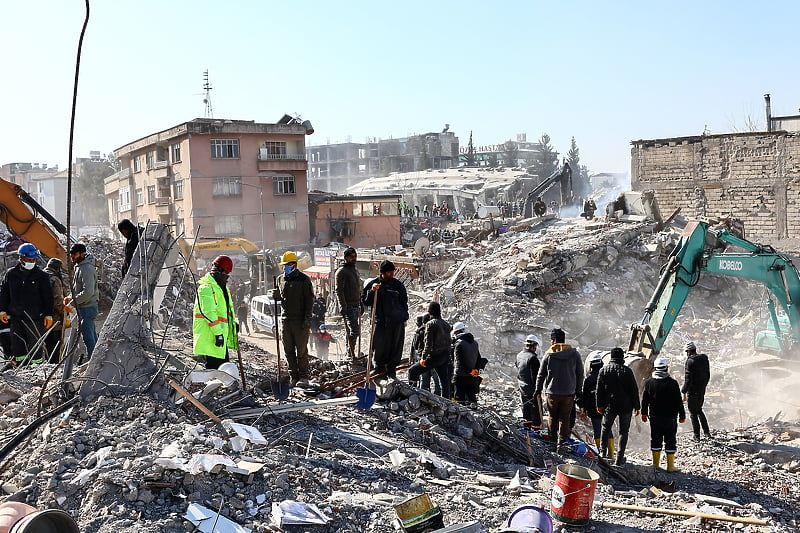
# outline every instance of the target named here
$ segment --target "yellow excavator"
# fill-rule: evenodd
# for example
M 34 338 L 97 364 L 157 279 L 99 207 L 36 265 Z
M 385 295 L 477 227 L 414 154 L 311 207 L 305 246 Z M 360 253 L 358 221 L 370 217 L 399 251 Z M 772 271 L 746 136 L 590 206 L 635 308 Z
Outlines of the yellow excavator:
M 33 244 L 45 255 L 51 258 L 58 258 L 67 263 L 67 252 L 58 236 L 38 215 L 50 223 L 55 230 L 66 236 L 67 228 L 57 220 L 47 211 L 19 185 L 0 179 L 0 220 L 12 233 Z

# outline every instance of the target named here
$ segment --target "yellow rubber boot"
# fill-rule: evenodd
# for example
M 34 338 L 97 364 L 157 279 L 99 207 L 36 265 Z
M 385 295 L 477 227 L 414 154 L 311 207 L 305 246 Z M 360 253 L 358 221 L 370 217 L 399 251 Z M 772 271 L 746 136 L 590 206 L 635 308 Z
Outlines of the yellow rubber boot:
M 668 453 L 666 454 L 667 460 L 667 471 L 669 472 L 673 472 L 677 471 L 677 469 L 674 464 L 675 455 L 674 451 L 673 453 Z
M 653 467 L 655 468 L 659 468 L 659 466 L 661 455 L 661 451 L 659 450 L 657 451 L 653 450 L 652 453 L 652 457 Z
M 609 460 L 614 459 L 615 455 L 615 439 L 610 437 L 607 441 L 608 457 Z
M 596 444 L 598 452 L 601 454 L 602 454 L 601 438 L 595 438 L 594 440 Z

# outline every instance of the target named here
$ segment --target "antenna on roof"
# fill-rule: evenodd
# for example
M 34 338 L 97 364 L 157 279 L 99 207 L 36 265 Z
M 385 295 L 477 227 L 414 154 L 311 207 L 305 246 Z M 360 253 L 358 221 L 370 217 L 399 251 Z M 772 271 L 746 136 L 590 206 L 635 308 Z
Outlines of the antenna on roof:
M 205 70 L 203 76 L 204 81 L 203 88 L 205 90 L 203 102 L 204 102 L 205 106 L 204 118 L 213 118 L 213 111 L 210 96 L 210 91 L 212 88 L 209 81 L 209 75 L 208 70 Z

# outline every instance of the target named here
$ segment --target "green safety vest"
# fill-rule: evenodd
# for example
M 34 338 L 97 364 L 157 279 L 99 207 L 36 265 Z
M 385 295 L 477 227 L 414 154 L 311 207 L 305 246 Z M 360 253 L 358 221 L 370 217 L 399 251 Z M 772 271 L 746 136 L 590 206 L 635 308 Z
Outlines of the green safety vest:
M 231 309 L 227 307 L 223 290 L 209 272 L 199 280 L 197 293 L 194 305 L 193 334 L 193 344 L 194 354 L 214 357 L 224 359 L 227 348 L 238 349 L 238 342 L 236 328 L 236 323 L 232 307 L 232 300 L 226 287 L 224 291 L 228 293 L 228 299 Z M 216 346 L 216 335 L 223 335 L 225 341 L 222 346 Z

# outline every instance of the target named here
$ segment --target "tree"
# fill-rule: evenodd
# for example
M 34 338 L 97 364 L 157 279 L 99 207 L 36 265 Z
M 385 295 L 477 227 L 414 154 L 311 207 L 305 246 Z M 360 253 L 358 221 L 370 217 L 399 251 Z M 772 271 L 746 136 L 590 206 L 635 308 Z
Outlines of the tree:
M 586 198 L 591 192 L 591 186 L 588 179 L 588 170 L 580 164 L 580 160 L 579 149 L 573 136 L 571 140 L 570 148 L 567 154 L 566 162 L 570 165 L 572 172 L 573 192 L 576 197 Z
M 467 152 L 467 166 L 471 167 L 475 166 L 475 150 L 473 142 L 473 134 L 471 130 L 469 140 Z
M 504 143 L 504 149 L 505 153 L 504 164 L 505 167 L 513 167 L 517 166 L 518 162 L 519 154 L 519 150 L 518 143 L 511 140 L 509 140 Z
M 532 167 L 532 172 L 542 178 L 548 177 L 554 173 L 558 167 L 558 153 L 555 151 L 550 143 L 550 137 L 544 132 L 539 140 L 540 149 L 534 160 Z

